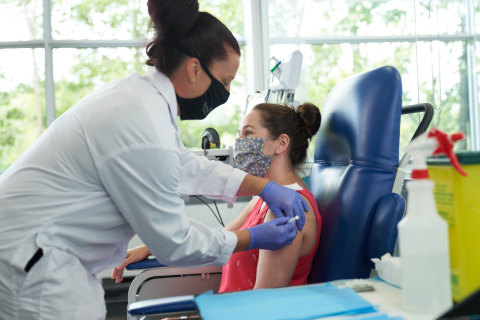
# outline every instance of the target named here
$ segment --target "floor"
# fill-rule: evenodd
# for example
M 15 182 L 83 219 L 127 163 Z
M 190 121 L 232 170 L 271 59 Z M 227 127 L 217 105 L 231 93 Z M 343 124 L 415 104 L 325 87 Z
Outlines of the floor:
M 125 277 L 122 283 L 115 284 L 114 280 L 110 279 L 102 279 L 102 283 L 105 293 L 105 301 L 107 309 L 107 313 L 106 320 L 127 320 L 127 307 L 128 289 L 133 278 L 134 277 Z

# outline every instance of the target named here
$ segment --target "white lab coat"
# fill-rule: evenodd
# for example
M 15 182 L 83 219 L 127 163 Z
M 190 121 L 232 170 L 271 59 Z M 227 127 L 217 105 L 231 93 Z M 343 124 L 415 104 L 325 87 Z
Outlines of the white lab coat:
M 226 264 L 237 242 L 235 234 L 218 229 L 211 229 L 185 216 L 180 194 L 199 194 L 232 202 L 246 173 L 223 164 L 196 156 L 183 146 L 179 139 L 176 123 L 176 100 L 173 86 L 167 77 L 153 68 L 145 77 L 134 74 L 110 84 L 83 99 L 57 119 L 22 157 L 0 176 L 0 319 L 101 319 L 105 317 L 103 290 L 95 276 L 100 271 L 121 264 L 125 256 L 128 242 L 136 232 L 161 263 L 179 266 Z M 39 247 L 45 254 L 28 273 L 23 270 L 26 264 Z

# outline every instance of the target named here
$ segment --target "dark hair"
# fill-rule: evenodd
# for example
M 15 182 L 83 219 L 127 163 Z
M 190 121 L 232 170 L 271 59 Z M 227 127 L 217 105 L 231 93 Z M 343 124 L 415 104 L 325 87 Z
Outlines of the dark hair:
M 269 132 L 273 137 L 277 137 L 282 134 L 287 134 L 290 139 L 290 145 L 289 156 L 293 167 L 295 168 L 305 161 L 309 142 L 319 129 L 321 121 L 321 116 L 319 108 L 310 103 L 305 103 L 298 106 L 295 110 L 287 105 L 283 105 L 267 103 L 262 103 L 255 106 L 252 111 L 256 110 L 260 112 L 262 120 L 262 124 Z
M 153 66 L 169 77 L 175 71 L 185 58 L 185 53 L 182 47 L 189 51 L 202 62 L 205 66 L 209 67 L 213 61 L 226 59 L 228 46 L 240 55 L 240 49 L 237 40 L 226 26 L 216 18 L 207 12 L 198 12 L 199 5 L 197 0 L 148 0 L 148 10 L 155 32 L 155 39 L 147 45 L 146 52 L 149 58 L 146 64 Z

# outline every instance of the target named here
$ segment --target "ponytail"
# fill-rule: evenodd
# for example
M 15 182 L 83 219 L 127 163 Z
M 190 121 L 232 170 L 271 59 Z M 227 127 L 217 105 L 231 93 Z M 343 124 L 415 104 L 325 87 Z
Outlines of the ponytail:
M 198 0 L 148 0 L 148 10 L 155 33 L 155 39 L 147 45 L 146 52 L 148 57 L 147 64 L 155 67 L 169 77 L 175 71 L 186 57 L 183 51 L 178 48 L 182 47 L 193 53 L 199 59 L 208 67 L 213 61 L 226 59 L 227 53 L 227 47 L 232 48 L 236 53 L 240 55 L 240 49 L 237 41 L 228 28 L 216 18 L 207 12 L 199 12 Z
M 305 103 L 297 107 L 296 110 L 288 106 L 268 103 L 260 103 L 252 109 L 260 112 L 262 120 L 262 126 L 268 130 L 271 136 L 278 136 L 282 134 L 287 134 L 290 139 L 289 157 L 292 165 L 295 168 L 304 162 L 306 158 L 309 142 L 319 129 L 321 121 L 321 116 L 319 108 L 310 103 Z

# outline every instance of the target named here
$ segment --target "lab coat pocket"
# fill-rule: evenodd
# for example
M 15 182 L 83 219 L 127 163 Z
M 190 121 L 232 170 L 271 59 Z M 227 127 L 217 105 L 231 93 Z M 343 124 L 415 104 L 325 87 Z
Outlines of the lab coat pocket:
M 22 286 L 26 278 L 27 274 L 25 270 L 28 263 L 32 261 L 32 258 L 39 249 L 39 248 L 36 244 L 34 239 L 37 235 L 32 235 L 34 236 L 30 237 L 15 249 L 10 260 L 10 278 L 13 283 L 12 290 L 15 290 L 17 294 Z M 35 264 L 30 263 L 29 269 L 33 268 Z
M 24 302 L 23 307 L 30 309 L 28 305 L 36 305 L 40 319 L 104 319 L 106 312 L 103 296 L 104 292 L 99 282 L 93 276 L 88 274 L 83 266 L 77 258 L 59 250 L 50 248 L 44 248 L 44 255 L 30 271 L 27 275 L 19 296 Z M 26 310 L 30 314 L 33 310 Z

